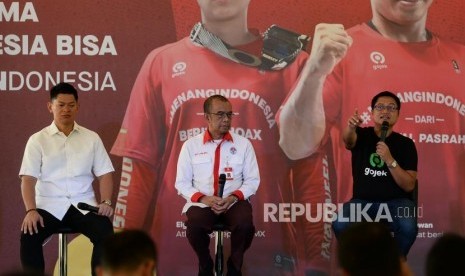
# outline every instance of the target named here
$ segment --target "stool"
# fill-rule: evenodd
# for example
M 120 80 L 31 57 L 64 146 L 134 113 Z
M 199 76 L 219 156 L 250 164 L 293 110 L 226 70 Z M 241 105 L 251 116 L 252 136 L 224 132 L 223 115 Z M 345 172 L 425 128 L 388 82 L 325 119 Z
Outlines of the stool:
M 219 222 L 219 223 L 214 224 L 212 228 L 215 233 L 216 233 L 215 238 L 215 272 L 216 276 L 223 276 L 224 272 L 224 264 L 223 249 L 223 245 L 224 231 L 227 231 L 226 227 L 223 223 Z
M 58 234 L 58 243 L 59 249 L 58 253 L 59 267 L 59 275 L 62 276 L 67 276 L 67 234 L 73 234 L 76 232 L 71 229 L 72 228 L 66 227 L 61 227 L 56 230 L 54 234 Z

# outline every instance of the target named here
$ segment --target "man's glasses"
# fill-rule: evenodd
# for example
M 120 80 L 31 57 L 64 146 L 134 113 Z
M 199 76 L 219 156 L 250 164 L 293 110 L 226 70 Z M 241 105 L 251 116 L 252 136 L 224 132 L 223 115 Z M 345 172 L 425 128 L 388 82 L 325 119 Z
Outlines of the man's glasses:
M 379 105 L 375 105 L 374 108 L 375 110 L 380 111 L 387 110 L 388 112 L 392 112 L 398 110 L 398 107 L 394 105 L 387 105 L 377 104 Z
M 234 115 L 234 113 L 232 112 L 220 112 L 222 111 L 215 113 L 207 113 L 210 114 L 217 116 L 218 119 L 223 119 L 227 117 L 229 118 L 227 119 L 231 119 Z

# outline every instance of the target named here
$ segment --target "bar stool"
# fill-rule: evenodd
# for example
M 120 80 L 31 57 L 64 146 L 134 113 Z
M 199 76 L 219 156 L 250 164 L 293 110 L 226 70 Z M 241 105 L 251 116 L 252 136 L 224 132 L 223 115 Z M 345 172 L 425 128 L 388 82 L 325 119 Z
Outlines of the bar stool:
M 62 276 L 67 276 L 67 235 L 77 233 L 68 227 L 59 227 L 55 232 L 55 234 L 58 234 L 58 244 L 59 248 L 58 252 L 59 270 L 59 275 Z
M 223 244 L 224 232 L 227 231 L 226 226 L 221 222 L 214 224 L 212 229 L 215 233 L 215 272 L 216 276 L 223 276 L 224 274 L 224 263 Z

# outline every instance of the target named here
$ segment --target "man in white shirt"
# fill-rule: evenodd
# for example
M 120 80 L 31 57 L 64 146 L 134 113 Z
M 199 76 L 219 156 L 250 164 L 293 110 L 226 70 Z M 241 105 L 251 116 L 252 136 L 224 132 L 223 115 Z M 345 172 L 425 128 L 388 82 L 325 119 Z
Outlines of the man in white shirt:
M 220 95 L 215 95 L 206 99 L 204 103 L 204 116 L 208 123 L 208 130 L 189 139 L 183 144 L 178 161 L 175 188 L 188 201 L 182 211 L 187 214 L 187 228 L 186 235 L 199 260 L 199 275 L 213 275 L 213 263 L 209 250 L 210 238 L 208 234 L 212 232 L 212 226 L 221 219 L 231 233 L 231 255 L 227 263 L 228 275 L 240 275 L 245 251 L 250 247 L 255 231 L 252 214 L 252 207 L 248 199 L 254 194 L 258 188 L 260 180 L 259 171 L 254 150 L 250 141 L 242 136 L 229 132 L 233 115 L 232 106 L 228 99 Z M 224 192 L 221 196 L 219 181 L 219 175 L 225 173 L 226 181 L 224 185 Z
M 20 252 L 22 265 L 25 270 L 44 273 L 44 259 L 42 247 L 43 241 L 61 227 L 68 227 L 87 236 L 94 245 L 92 257 L 92 274 L 100 261 L 101 244 L 105 238 L 113 233 L 113 228 L 109 218 L 113 215 L 113 209 L 111 203 L 113 185 L 112 174 L 114 170 L 110 159 L 98 134 L 79 125 L 74 121 L 79 108 L 77 91 L 73 86 L 67 83 L 59 83 L 50 90 L 50 100 L 48 108 L 54 119 L 51 125 L 32 135 L 27 142 L 19 175 L 21 179 L 21 191 L 26 210 L 26 214 L 21 227 L 21 245 Z M 95 177 L 99 180 L 100 200 L 98 207 L 98 214 L 76 209 L 77 203 L 82 202 L 92 205 L 98 205 L 92 184 Z

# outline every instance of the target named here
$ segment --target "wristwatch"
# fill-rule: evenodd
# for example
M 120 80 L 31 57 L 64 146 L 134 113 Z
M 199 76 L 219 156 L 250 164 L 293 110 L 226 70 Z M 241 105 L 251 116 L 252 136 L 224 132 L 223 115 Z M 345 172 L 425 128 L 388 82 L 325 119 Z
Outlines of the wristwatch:
M 387 166 L 391 168 L 396 168 L 398 164 L 397 163 L 395 159 L 390 165 Z
M 109 200 L 103 200 L 102 199 L 101 204 L 106 204 L 110 206 L 112 205 L 112 202 Z

